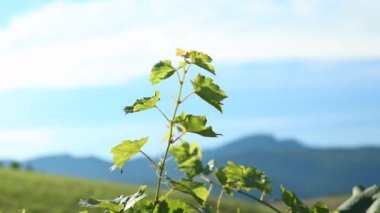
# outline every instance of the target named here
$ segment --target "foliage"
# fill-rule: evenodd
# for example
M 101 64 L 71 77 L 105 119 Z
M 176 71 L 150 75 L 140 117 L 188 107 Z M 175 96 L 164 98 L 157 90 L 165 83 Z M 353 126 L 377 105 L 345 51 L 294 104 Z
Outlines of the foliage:
M 14 213 L 18 212 L 23 208 L 27 209 L 27 213 L 56 213 L 71 212 L 76 213 L 85 210 L 78 205 L 78 200 L 89 195 L 100 198 L 111 199 L 116 197 L 121 194 L 132 195 L 140 188 L 132 185 L 107 182 L 60 176 L 36 172 L 30 172 L 23 170 L 14 170 L 6 168 L 0 168 L 0 212 L 5 213 Z M 242 213 L 247 212 L 263 212 L 259 206 L 253 206 L 246 202 L 238 200 L 226 199 L 222 208 L 229 212 L 235 212 L 237 206 L 239 206 Z M 149 196 L 144 199 L 139 201 L 135 206 L 140 203 L 147 201 L 152 198 L 153 190 L 147 188 L 145 193 Z M 105 210 L 92 208 L 87 213 L 100 213 Z M 187 197 L 176 194 L 174 199 L 192 199 Z M 209 202 L 216 203 L 213 197 Z M 145 213 L 148 211 L 140 211 Z
M 223 112 L 223 101 L 228 95 L 215 83 L 213 78 L 203 74 L 217 75 L 210 56 L 200 51 L 177 49 L 177 54 L 181 59 L 177 67 L 173 66 L 171 61 L 166 59 L 160 61 L 154 65 L 151 71 L 150 80 L 152 84 L 156 85 L 176 75 L 178 82 L 178 91 L 171 116 L 169 116 L 159 107 L 161 94 L 159 90 L 156 90 L 154 96 L 137 99 L 133 104 L 125 107 L 124 112 L 128 114 L 156 108 L 168 122 L 168 130 L 165 153 L 160 161 L 156 162 L 141 150 L 148 141 L 148 137 L 136 140 L 126 140 L 112 149 L 114 164 L 111 170 L 118 168 L 122 171 L 123 165 L 131 158 L 140 152 L 152 163 L 157 172 L 157 184 L 154 199 L 150 200 L 142 200 L 145 196 L 145 187 L 140 188 L 135 194 L 128 196 L 123 195 L 112 200 L 101 200 L 90 198 L 80 200 L 83 207 L 103 208 L 108 212 L 153 212 L 157 213 L 174 212 L 210 212 L 221 212 L 221 202 L 224 193 L 233 196 L 236 192 L 256 201 L 276 212 L 281 212 L 263 199 L 272 192 L 271 181 L 265 173 L 256 168 L 237 164 L 229 161 L 226 166 L 215 168 L 215 161 L 209 161 L 208 165 L 203 165 L 201 151 L 196 143 L 188 143 L 182 139 L 188 132 L 205 137 L 216 137 L 220 135 L 213 130 L 212 126 L 207 125 L 207 117 L 203 115 L 195 115 L 184 112 L 178 113 L 179 106 L 183 104 L 191 95 L 196 95 L 221 113 Z M 309 207 L 302 203 L 294 193 L 282 188 L 283 200 L 291 212 L 309 213 L 323 213 L 330 211 L 321 205 Z M 178 170 L 185 172 L 186 178 L 175 180 L 167 176 L 165 172 L 166 161 L 169 153 L 172 154 L 178 166 Z M 195 78 L 189 81 L 192 86 L 192 91 L 187 91 L 187 95 L 183 95 L 185 80 L 189 76 L 190 68 L 195 65 L 202 73 L 196 73 Z M 220 189 L 219 199 L 214 207 L 209 201 L 209 196 L 214 188 Z M 181 193 L 187 195 L 192 200 L 175 199 L 171 196 L 173 192 Z M 168 183 L 169 190 L 164 195 L 160 194 L 163 183 Z M 258 193 L 262 195 L 258 198 L 254 195 Z

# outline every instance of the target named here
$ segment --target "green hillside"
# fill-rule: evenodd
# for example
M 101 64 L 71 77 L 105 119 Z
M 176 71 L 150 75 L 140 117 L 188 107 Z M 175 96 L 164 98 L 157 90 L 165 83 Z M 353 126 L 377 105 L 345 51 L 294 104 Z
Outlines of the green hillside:
M 108 199 L 112 199 L 122 194 L 133 194 L 138 188 L 138 186 L 131 186 L 107 182 L 95 181 L 50 175 L 33 172 L 4 169 L 0 169 L 0 212 L 7 213 L 17 212 L 21 209 L 26 208 L 28 213 L 70 213 L 82 210 L 78 205 L 79 198 L 94 197 Z M 259 208 L 259 204 L 255 203 L 251 204 L 240 201 L 225 199 L 225 204 L 222 209 L 222 212 L 236 212 L 236 206 L 240 206 L 240 212 L 270 212 L 263 207 Z M 148 191 L 148 194 L 153 195 L 152 191 Z M 91 210 L 90 213 L 99 211 Z

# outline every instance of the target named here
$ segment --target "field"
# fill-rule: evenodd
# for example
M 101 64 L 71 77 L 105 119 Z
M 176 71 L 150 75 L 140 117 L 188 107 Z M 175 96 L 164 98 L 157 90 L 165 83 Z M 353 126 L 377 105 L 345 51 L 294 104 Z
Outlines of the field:
M 13 213 L 25 208 L 28 213 L 67 213 L 78 212 L 84 209 L 79 207 L 78 202 L 81 198 L 89 197 L 93 197 L 105 199 L 112 199 L 122 194 L 126 195 L 134 193 L 139 187 L 100 181 L 92 181 L 81 179 L 57 176 L 27 171 L 12 170 L 4 168 L 0 170 L 0 212 L 5 213 Z M 222 212 L 236 212 L 236 207 L 240 206 L 240 212 L 270 212 L 265 207 L 261 207 L 260 204 L 243 202 L 226 198 L 222 207 Z M 148 195 L 153 195 L 153 191 L 148 191 Z M 100 212 L 102 211 L 91 210 L 89 212 Z

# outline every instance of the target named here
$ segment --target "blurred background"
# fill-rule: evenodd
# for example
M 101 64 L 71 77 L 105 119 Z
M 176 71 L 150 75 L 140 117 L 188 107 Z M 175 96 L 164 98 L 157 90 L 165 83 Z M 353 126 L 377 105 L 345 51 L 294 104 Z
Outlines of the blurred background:
M 224 102 L 224 111 L 222 115 L 207 104 L 199 104 L 198 97 L 192 96 L 184 107 L 188 113 L 208 115 L 208 122 L 221 137 L 212 140 L 190 135 L 190 140 L 198 141 L 206 151 L 205 156 L 226 160 L 244 155 L 236 161 L 256 165 L 274 176 L 276 185 L 284 182 L 296 186 L 295 172 L 312 175 L 316 185 L 329 185 L 332 177 L 344 178 L 345 185 L 331 191 L 325 190 L 315 193 L 300 190 L 303 196 L 312 197 L 328 194 L 348 193 L 354 184 L 368 185 L 380 182 L 379 154 L 380 140 L 380 28 L 379 0 L 310 0 L 196 1 L 70 0 L 27 0 L 23 1 L 0 1 L 0 162 L 16 161 L 42 171 L 99 179 L 113 179 L 106 174 L 83 173 L 83 167 L 73 171 L 66 168 L 89 160 L 94 167 L 94 162 L 111 163 L 110 149 L 124 139 L 137 139 L 150 135 L 150 143 L 143 148 L 146 153 L 158 158 L 164 150 L 161 140 L 165 133 L 165 120 L 155 110 L 125 116 L 122 109 L 139 98 L 153 95 L 155 88 L 165 91 L 160 106 L 169 112 L 173 107 L 176 88 L 170 82 L 152 86 L 149 81 L 150 70 L 155 63 L 162 59 L 172 59 L 176 64 L 175 48 L 194 49 L 210 54 L 216 69 L 216 81 L 226 92 L 228 97 Z M 300 158 L 294 160 L 294 170 L 279 171 L 280 163 L 296 153 Z M 236 150 L 236 156 L 221 153 L 237 142 L 244 148 Z M 107 165 L 100 168 L 107 174 Z M 131 183 L 139 182 L 131 177 Z M 309 184 L 312 176 L 304 184 Z

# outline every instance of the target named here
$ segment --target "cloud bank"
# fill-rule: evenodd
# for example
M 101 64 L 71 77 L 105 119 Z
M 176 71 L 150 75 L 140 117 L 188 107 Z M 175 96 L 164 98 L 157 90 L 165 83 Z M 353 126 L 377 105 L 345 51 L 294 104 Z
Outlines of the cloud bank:
M 380 14 L 374 9 L 380 7 L 380 2 L 373 0 L 356 1 L 352 0 L 339 1 L 295 0 L 281 2 L 273 0 L 263 0 L 238 2 L 230 0 L 201 2 L 172 1 L 162 2 L 111 0 L 113 1 L 87 1 L 80 3 L 55 1 L 40 8 L 13 18 L 7 26 L 0 27 L 0 91 L 40 87 L 45 88 L 64 88 L 118 84 L 148 73 L 151 65 L 161 58 L 172 57 L 175 47 L 191 48 L 205 51 L 216 58 L 218 62 L 231 63 L 254 60 L 275 60 L 291 58 L 300 58 L 330 60 L 380 58 Z

